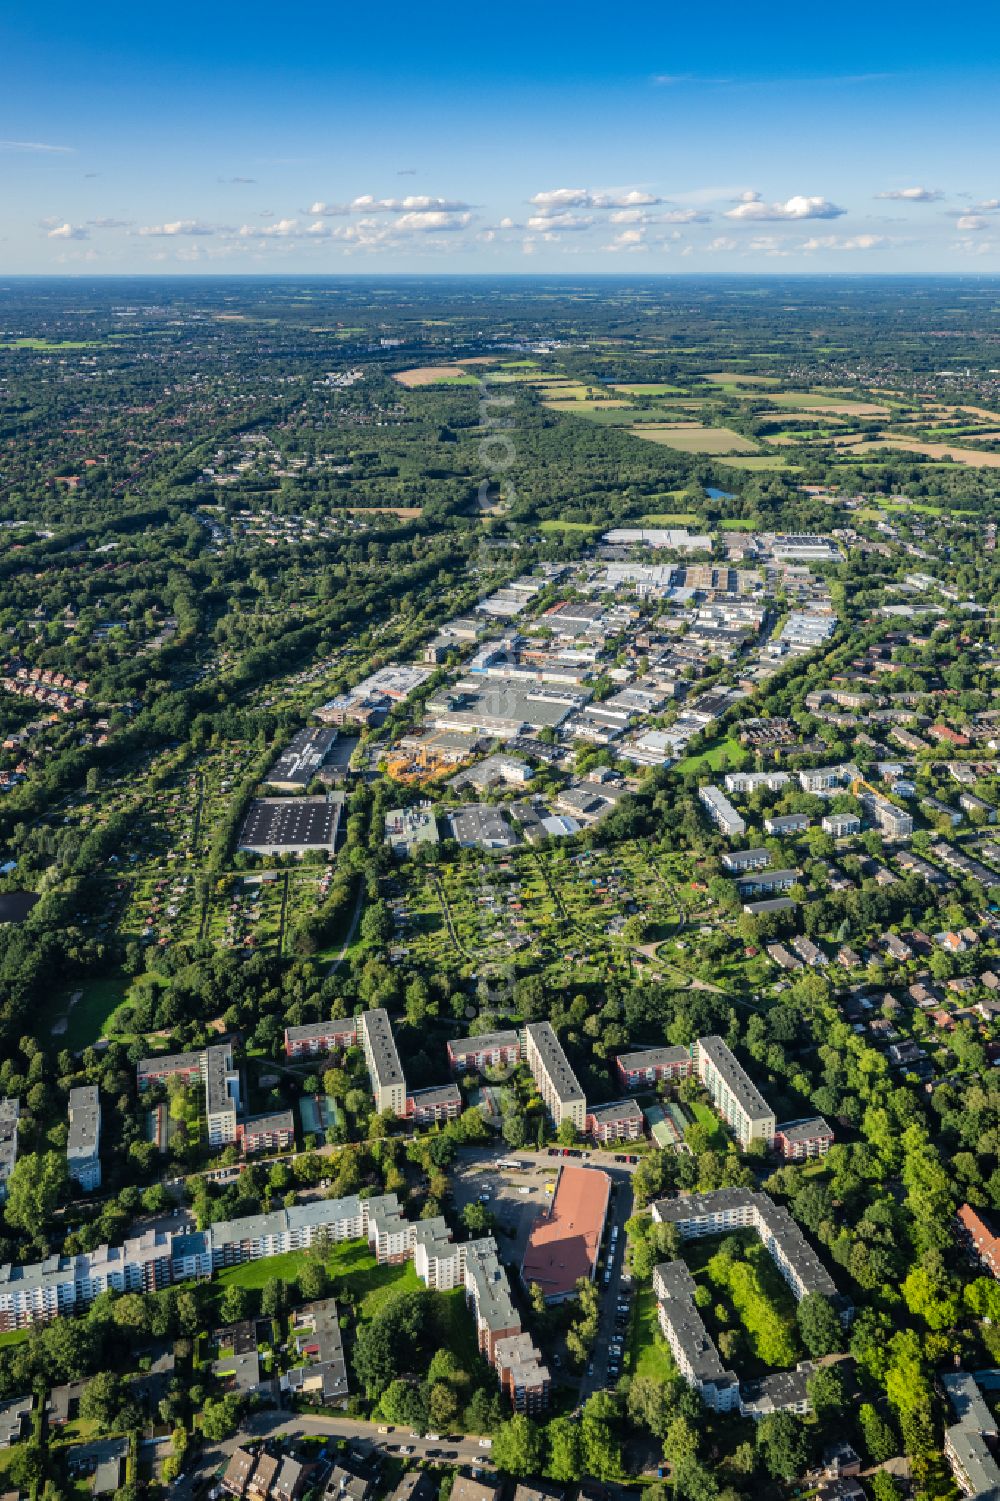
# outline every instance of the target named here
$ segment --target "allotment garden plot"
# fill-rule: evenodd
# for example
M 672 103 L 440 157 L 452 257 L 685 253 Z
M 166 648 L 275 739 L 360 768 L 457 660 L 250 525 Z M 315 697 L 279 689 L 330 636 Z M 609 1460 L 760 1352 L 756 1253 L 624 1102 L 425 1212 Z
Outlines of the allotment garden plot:
M 442 964 L 475 970 L 512 963 L 555 964 L 575 972 L 604 972 L 609 962 L 619 961 L 630 951 L 659 942 L 683 926 L 691 899 L 689 876 L 637 842 L 627 842 L 607 850 L 527 850 L 500 856 L 482 855 L 433 870 L 411 869 L 398 885 L 394 906 L 398 942 L 407 947 L 413 960 L 431 970 Z

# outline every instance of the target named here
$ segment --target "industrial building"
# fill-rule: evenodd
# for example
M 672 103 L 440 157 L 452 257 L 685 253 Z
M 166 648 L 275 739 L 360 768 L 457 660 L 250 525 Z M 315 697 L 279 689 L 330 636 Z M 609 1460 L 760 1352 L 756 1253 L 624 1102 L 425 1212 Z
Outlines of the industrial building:
M 268 856 L 277 856 L 318 851 L 334 852 L 343 798 L 342 794 L 336 793 L 323 796 L 253 799 L 237 841 L 238 851 Z
M 337 737 L 336 728 L 319 727 L 303 729 L 296 734 L 269 771 L 265 779 L 268 785 L 292 793 L 305 791 L 324 765 L 332 750 Z

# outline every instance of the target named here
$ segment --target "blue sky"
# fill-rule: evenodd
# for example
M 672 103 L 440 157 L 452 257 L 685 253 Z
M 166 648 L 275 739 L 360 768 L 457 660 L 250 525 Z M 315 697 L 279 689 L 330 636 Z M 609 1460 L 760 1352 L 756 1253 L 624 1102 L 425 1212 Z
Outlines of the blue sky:
M 938 8 L 892 0 L 818 7 L 797 4 L 631 5 L 472 4 L 270 5 L 213 0 L 152 8 L 101 0 L 93 7 L 56 2 L 43 8 L 7 6 L 0 19 L 0 273 L 417 272 L 1000 271 L 1000 36 L 995 1 L 971 0 L 954 26 Z

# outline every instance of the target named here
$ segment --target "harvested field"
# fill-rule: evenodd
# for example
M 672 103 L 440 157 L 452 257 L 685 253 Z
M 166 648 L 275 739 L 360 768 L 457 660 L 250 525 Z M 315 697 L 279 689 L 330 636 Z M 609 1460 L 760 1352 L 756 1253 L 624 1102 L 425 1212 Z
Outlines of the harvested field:
M 780 385 L 780 377 L 773 376 L 728 372 L 713 372 L 703 375 L 703 379 L 719 384 L 742 385 L 748 386 L 761 385 L 771 386 Z
M 454 384 L 458 383 L 469 384 L 475 383 L 475 377 L 468 375 L 461 366 L 434 366 L 416 367 L 410 370 L 398 372 L 393 377 L 397 382 L 408 388 L 416 388 L 443 383 Z
M 957 463 L 973 467 L 1000 467 L 1000 453 L 963 448 L 941 443 L 933 443 L 888 437 L 858 443 L 852 451 L 859 452 L 889 448 L 922 455 L 935 460 L 950 459 Z
M 758 444 L 728 428 L 707 427 L 696 424 L 671 425 L 663 424 L 652 426 L 639 424 L 632 428 L 632 432 L 637 436 L 672 448 L 681 452 L 719 455 L 728 453 L 751 454 L 758 452 Z

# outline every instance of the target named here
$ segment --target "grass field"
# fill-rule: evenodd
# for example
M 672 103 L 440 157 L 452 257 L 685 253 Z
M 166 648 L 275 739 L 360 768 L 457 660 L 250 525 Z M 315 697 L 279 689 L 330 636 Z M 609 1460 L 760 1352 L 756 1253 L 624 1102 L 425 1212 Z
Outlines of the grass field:
M 743 531 L 753 531 L 758 527 L 760 523 L 748 518 L 721 518 L 717 524 L 720 530 Z
M 400 1292 L 419 1290 L 421 1285 L 411 1262 L 399 1265 L 379 1265 L 365 1241 L 347 1241 L 332 1248 L 324 1259 L 324 1263 L 334 1282 L 335 1291 L 341 1296 L 345 1294 L 358 1303 L 361 1317 L 370 1318 L 387 1299 Z M 312 1256 L 311 1252 L 303 1250 L 289 1252 L 228 1268 L 218 1274 L 216 1281 L 220 1287 L 235 1285 L 251 1290 L 260 1290 L 270 1279 L 294 1280 Z
M 631 429 L 635 435 L 685 453 L 718 455 L 731 453 L 746 454 L 756 453 L 759 447 L 754 441 L 726 427 L 708 427 L 695 424 L 683 427 L 637 424 Z
M 736 738 L 728 737 L 712 744 L 702 753 L 685 757 L 675 765 L 674 771 L 681 774 L 709 769 L 717 771 L 724 765 L 731 769 L 742 764 L 748 755 Z
M 539 530 L 545 533 L 568 532 L 589 535 L 602 529 L 595 524 L 550 519 L 539 523 Z
M 782 470 L 788 472 L 801 472 L 801 465 L 790 464 L 780 453 L 771 455 L 757 455 L 749 457 L 719 457 L 718 462 L 731 468 L 750 471 Z
M 648 1377 L 661 1382 L 669 1380 L 677 1372 L 674 1362 L 658 1324 L 657 1303 L 651 1287 L 643 1287 L 637 1291 L 628 1347 L 631 1360 L 631 1375 Z
M 101 340 L 78 340 L 52 341 L 42 338 L 22 337 L 11 341 L 0 341 L 0 349 L 9 348 L 26 349 L 38 351 L 55 351 L 68 349 L 101 348 Z
M 653 513 L 644 515 L 638 518 L 638 524 L 643 526 L 660 527 L 678 527 L 702 524 L 699 516 L 691 512 L 678 512 L 676 513 Z
M 66 1015 L 70 996 L 78 990 L 83 991 L 80 999 L 69 1009 L 64 1032 L 54 1034 L 59 1038 L 60 1044 L 75 1052 L 96 1042 L 101 1036 L 114 1031 L 114 1014 L 125 998 L 127 982 L 122 976 L 109 976 L 72 986 L 63 992 L 56 1003 L 56 1016 Z

